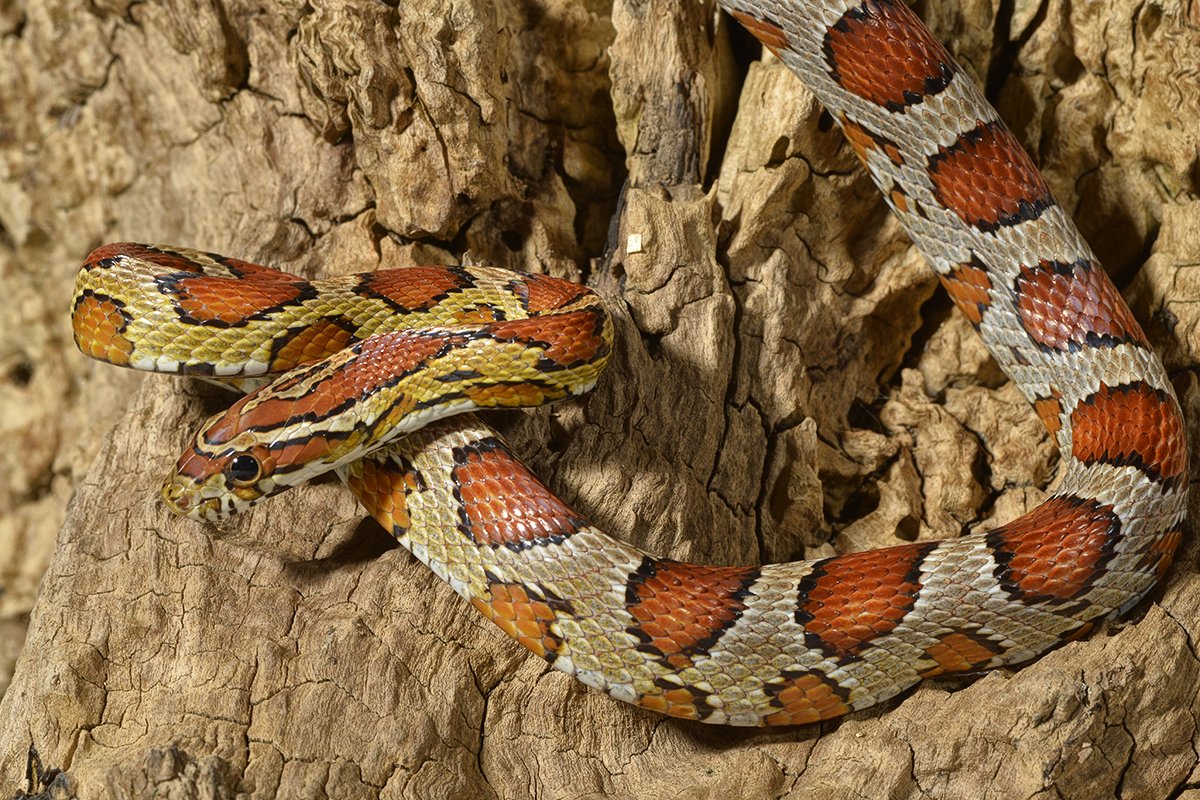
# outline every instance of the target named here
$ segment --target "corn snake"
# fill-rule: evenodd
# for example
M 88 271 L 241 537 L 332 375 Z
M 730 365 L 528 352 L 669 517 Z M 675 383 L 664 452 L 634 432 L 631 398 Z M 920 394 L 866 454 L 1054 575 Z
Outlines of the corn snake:
M 928 676 L 1026 661 L 1138 601 L 1164 572 L 1178 540 L 1187 470 L 1182 421 L 1170 384 L 1136 322 L 1020 147 L 955 64 L 900 1 L 868 0 L 864 3 L 730 3 L 734 15 L 799 74 L 825 103 L 955 301 L 1035 407 L 1063 450 L 1064 479 L 1052 498 L 1030 514 L 990 533 L 802 563 L 746 568 L 703 567 L 655 559 L 596 530 L 536 481 L 487 428 L 473 422 L 433 425 L 393 445 L 380 459 L 342 448 L 358 427 L 327 448 L 299 429 L 279 447 L 226 445 L 244 433 L 237 420 L 277 433 L 285 419 L 276 409 L 275 395 L 254 395 L 213 423 L 222 437 L 197 436 L 197 454 L 178 467 L 188 479 L 234 483 L 234 491 L 184 502 L 186 481 L 167 492 L 175 507 L 201 516 L 226 514 L 276 487 L 258 481 L 294 455 L 330 457 L 367 509 L 447 582 L 529 649 L 620 699 L 678 716 L 732 724 L 791 724 L 827 718 L 877 703 Z M 558 300 L 522 301 L 519 278 L 468 269 L 355 278 L 333 292 L 263 268 L 184 250 L 113 244 L 89 256 L 76 293 L 76 337 L 84 351 L 117 363 L 231 376 L 275 369 L 354 344 L 358 351 L 280 379 L 285 396 L 346 398 L 349 389 L 336 385 L 351 355 L 370 359 L 402 340 L 401 372 L 426 366 L 456 390 L 495 366 L 439 354 L 446 338 L 531 345 L 512 355 L 541 364 L 537 379 L 562 371 L 549 349 L 571 350 L 531 328 L 491 328 L 482 336 L 443 330 L 436 346 L 426 333 L 353 342 L 365 328 L 344 311 L 347 296 L 374 296 L 380 307 L 436 315 L 444 307 L 459 314 L 432 323 L 453 326 L 502 308 L 504 319 L 477 319 L 485 325 L 543 312 L 602 314 L 591 298 L 545 280 L 541 288 Z M 146 296 L 103 280 L 145 264 L 156 307 L 197 340 L 201 355 L 143 355 L 139 349 L 164 327 L 135 310 Z M 605 321 L 593 323 L 579 381 L 529 392 L 516 383 L 479 400 L 497 405 L 555 399 L 587 388 L 607 353 Z M 272 319 L 282 331 L 243 374 L 233 360 L 213 362 L 207 333 L 266 329 Z M 390 379 L 364 367 L 361 373 L 375 399 Z M 300 414 L 320 421 L 341 404 L 328 402 Z M 398 391 L 418 410 L 424 389 Z M 215 271 L 217 284 L 198 282 L 202 267 Z M 311 309 L 331 296 L 329 316 Z M 304 307 L 305 325 L 284 316 Z M 288 480 L 304 480 L 312 473 L 297 468 Z M 379 400 L 385 418 L 396 405 Z M 462 300 L 475 290 L 489 300 Z M 250 452 L 255 464 L 234 462 Z

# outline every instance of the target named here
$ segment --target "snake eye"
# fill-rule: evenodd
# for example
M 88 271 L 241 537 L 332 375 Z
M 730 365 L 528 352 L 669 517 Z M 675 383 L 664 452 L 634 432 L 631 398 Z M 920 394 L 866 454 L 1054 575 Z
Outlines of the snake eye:
M 260 461 L 252 455 L 243 454 L 234 457 L 226 469 L 225 473 L 228 478 L 235 486 L 244 487 L 249 486 L 259 479 L 262 471 Z

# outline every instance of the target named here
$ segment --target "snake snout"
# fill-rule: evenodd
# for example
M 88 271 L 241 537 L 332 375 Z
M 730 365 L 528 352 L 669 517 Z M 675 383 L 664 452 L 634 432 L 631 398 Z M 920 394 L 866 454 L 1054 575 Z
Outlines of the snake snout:
M 162 501 L 172 513 L 183 516 L 189 516 L 193 508 L 193 493 L 188 491 L 188 487 L 182 482 L 178 476 L 173 476 L 164 483 L 161 492 Z

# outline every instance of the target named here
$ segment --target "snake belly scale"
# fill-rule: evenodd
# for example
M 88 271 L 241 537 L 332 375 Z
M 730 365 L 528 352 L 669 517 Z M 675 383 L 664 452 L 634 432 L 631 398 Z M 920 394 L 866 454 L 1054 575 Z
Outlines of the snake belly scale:
M 163 490 L 170 509 L 200 519 L 218 519 L 326 470 L 335 468 L 368 511 L 432 570 L 522 645 L 589 685 L 651 710 L 710 723 L 756 725 L 809 723 L 868 707 L 932 676 L 1025 662 L 1137 604 L 1164 574 L 1178 545 L 1187 483 L 1187 450 L 1182 416 L 1167 375 L 1135 319 L 1029 158 L 953 59 L 901 0 L 719 0 L 721 4 L 802 79 L 832 114 L 890 206 L 1002 368 L 1032 403 L 1061 450 L 1062 480 L 1048 499 L 1028 514 L 992 531 L 811 561 L 746 567 L 702 566 L 655 558 L 600 531 L 545 487 L 487 426 L 472 417 L 441 418 L 470 409 L 536 405 L 591 389 L 611 350 L 612 323 L 595 294 L 562 280 L 485 268 L 421 267 L 311 282 L 253 264 L 175 247 L 111 244 L 92 252 L 78 275 L 73 316 L 75 339 L 85 354 L 123 366 L 235 380 L 283 373 L 204 425 Z

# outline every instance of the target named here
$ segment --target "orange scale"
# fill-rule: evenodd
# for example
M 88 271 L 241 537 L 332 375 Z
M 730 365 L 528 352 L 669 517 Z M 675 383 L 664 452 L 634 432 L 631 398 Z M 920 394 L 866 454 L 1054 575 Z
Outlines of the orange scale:
M 562 640 L 551 632 L 551 624 L 557 616 L 549 604 L 538 600 L 531 600 L 523 587 L 518 584 L 492 583 L 490 587 L 491 601 L 486 601 L 480 598 L 472 598 L 472 604 L 527 649 L 545 658 L 552 658 L 561 646 Z
M 470 280 L 462 274 L 443 267 L 413 267 L 404 269 L 387 270 L 363 276 L 361 286 L 367 293 L 373 293 L 390 301 L 402 309 L 413 311 L 425 311 L 434 307 L 447 295 L 472 286 Z
M 999 652 L 994 646 L 965 634 L 957 632 L 946 635 L 936 644 L 926 649 L 926 655 L 939 664 L 936 669 L 925 673 L 925 675 L 971 671 L 990 662 Z
M 459 462 L 452 472 L 462 501 L 462 514 L 467 521 L 470 535 L 477 543 L 498 546 L 533 542 L 548 536 L 565 536 L 574 532 L 576 514 L 533 477 L 511 454 L 499 449 L 482 450 L 473 447 L 457 457 Z
M 1122 342 L 1126 341 L 1148 346 L 1144 333 L 1103 269 L 1091 262 L 1064 263 L 1041 260 L 1035 267 L 1023 266 L 1014 286 L 1019 314 L 1027 331 L 1034 340 L 1048 349 L 1065 350 L 1086 344 L 1094 337 L 1105 337 Z
M 513 603 L 505 599 L 501 599 L 496 596 L 496 592 L 493 590 L 493 597 L 489 605 L 495 617 L 507 620 L 513 620 L 516 616 L 516 611 Z
M 1154 571 L 1159 579 L 1164 576 L 1170 565 L 1182 537 L 1180 529 L 1174 529 L 1155 540 L 1145 554 L 1145 561 Z
M 732 624 L 746 607 L 744 596 L 759 572 L 751 568 L 708 567 L 667 561 L 647 560 L 630 581 L 627 610 L 637 622 L 631 629 L 664 656 L 703 654 L 728 626 Z M 688 659 L 671 663 L 676 666 L 687 666 Z
M 835 79 L 848 91 L 874 104 L 897 111 L 944 89 L 953 75 L 953 61 L 943 47 L 904 3 L 893 0 L 867 0 L 862 5 L 849 11 L 825 32 L 824 50 Z
M 828 678 L 812 673 L 807 673 L 791 680 L 782 688 L 774 692 L 774 701 L 782 710 L 768 718 L 768 724 L 802 724 L 814 722 L 848 713 L 850 709 L 840 695 L 840 688 Z
M 647 695 L 638 698 L 636 702 L 638 706 L 663 714 L 668 714 L 669 704 L 667 700 L 660 695 Z
M 1019 143 L 1003 125 L 998 123 L 980 123 L 977 127 L 960 135 L 957 141 L 929 158 L 928 172 L 939 201 L 967 224 L 986 230 L 1017 222 L 1052 205 L 1054 201 L 1048 186 Z
M 779 57 L 779 51 L 788 47 L 789 43 L 787 35 L 776 23 L 757 18 L 745 12 L 737 11 L 731 11 L 732 15 L 756 38 L 775 55 Z
M 1152 478 L 1173 479 L 1183 474 L 1188 463 L 1183 421 L 1177 404 L 1164 393 L 1143 382 L 1113 387 L 1105 386 L 1076 406 L 1071 415 L 1073 455 L 1084 463 L 1104 463 L 1139 466 L 1148 470 Z
M 352 334 L 335 321 L 322 319 L 302 328 L 296 329 L 288 334 L 286 338 L 276 343 L 271 364 L 272 370 L 277 371 L 287 370 L 299 365 L 319 360 L 343 349 L 352 341 Z
M 568 305 L 591 294 L 589 290 L 573 282 L 549 276 L 537 275 L 527 275 L 522 282 L 523 286 L 520 291 L 525 295 L 527 307 L 530 313 L 537 314 L 548 312 Z
M 132 341 L 123 335 L 129 320 L 118 303 L 112 299 L 95 295 L 87 295 L 79 299 L 72 317 L 73 334 L 77 345 L 81 352 L 95 359 L 121 366 L 128 366 L 134 347 Z
M 1001 568 L 1003 583 L 1026 600 L 1053 599 L 1065 601 L 1073 599 L 1086 589 L 1101 571 L 1109 556 L 1107 546 L 1121 525 L 1111 508 L 1091 500 L 1083 501 L 1066 496 L 1050 499 L 1025 516 L 990 533 L 987 539 Z
M 947 274 L 939 275 L 939 280 L 955 304 L 974 326 L 981 324 L 983 312 L 990 306 L 990 291 L 992 287 L 990 276 L 980 263 L 968 263 L 960 265 Z
M 869 641 L 890 632 L 911 609 L 920 586 L 917 576 L 919 563 L 935 545 L 930 543 L 908 545 L 835 557 L 824 562 L 799 584 L 802 599 L 795 617 L 808 633 L 814 635 L 840 655 L 852 654 Z
M 350 475 L 347 485 L 372 516 L 386 529 L 394 534 L 406 532 L 411 522 L 407 511 L 407 495 L 409 490 L 415 487 L 415 477 L 410 473 L 401 473 L 372 461 L 364 461 L 361 468 L 361 475 Z

